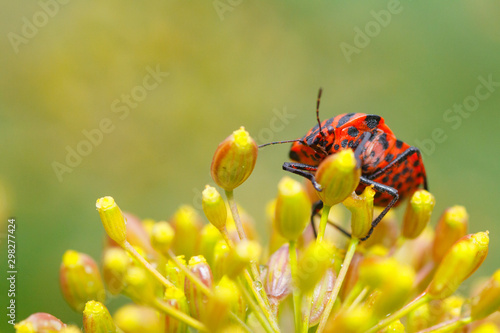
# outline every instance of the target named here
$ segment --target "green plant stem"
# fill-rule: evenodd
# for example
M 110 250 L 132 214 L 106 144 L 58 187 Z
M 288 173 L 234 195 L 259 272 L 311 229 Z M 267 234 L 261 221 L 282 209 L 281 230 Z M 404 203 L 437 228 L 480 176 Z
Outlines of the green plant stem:
M 472 322 L 472 319 L 469 315 L 468 317 L 462 318 L 457 318 L 450 320 L 420 331 L 417 333 L 426 333 L 435 332 L 442 333 L 454 331 L 459 328 Z
M 147 261 L 142 257 L 128 241 L 125 241 L 121 246 L 135 259 L 149 272 L 165 287 L 168 288 L 176 287 L 162 275 Z
M 293 297 L 295 325 L 295 332 L 300 332 L 301 324 L 301 302 L 300 291 L 297 287 L 293 286 Z M 291 272 L 292 281 L 297 281 L 298 269 L 297 262 L 296 241 L 289 240 L 289 253 Z
M 359 243 L 359 239 L 355 238 L 351 238 L 348 247 L 342 266 L 342 267 L 336 280 L 334 286 L 331 296 L 320 319 L 320 323 L 316 332 L 320 333 L 324 330 L 331 311 L 336 300 L 352 259 L 355 252 L 356 248 Z
M 308 291 L 305 296 L 306 302 L 305 312 L 303 316 L 302 331 L 300 332 L 304 333 L 307 333 L 309 328 L 311 310 L 312 308 L 312 304 L 313 294 L 314 290 L 310 291 Z
M 376 325 L 370 329 L 365 333 L 373 333 L 377 332 L 387 326 L 394 321 L 404 316 L 413 310 L 430 301 L 431 299 L 425 292 L 422 293 L 409 303 L 397 311 L 393 313 L 389 316 L 382 320 Z
M 280 331 L 273 328 L 268 320 L 266 320 L 266 316 L 261 312 L 261 308 L 256 304 L 241 281 L 242 280 L 237 279 L 237 285 L 239 289 L 241 294 L 248 305 L 255 315 L 258 320 L 261 324 L 264 329 L 267 333 L 273 333 L 278 332 Z
M 201 332 L 209 332 L 207 328 L 204 324 L 182 312 L 163 302 L 157 299 L 156 298 L 152 305 L 160 311 L 165 313 L 170 316 L 180 321 Z
M 323 241 L 325 233 L 328 220 L 328 217 L 331 207 L 326 205 L 323 208 L 321 218 L 319 227 L 317 240 L 318 242 Z
M 231 211 L 238 233 L 240 240 L 245 240 L 247 239 L 239 214 L 233 191 L 225 191 L 226 195 Z M 269 310 L 269 314 L 273 319 L 274 324 L 277 322 L 274 317 L 270 309 L 271 309 L 270 303 L 263 287 L 262 289 L 263 284 L 261 280 L 259 270 L 255 261 L 251 261 L 250 266 L 252 275 L 252 279 L 260 284 L 261 288 L 257 291 L 260 295 L 265 305 L 265 309 Z M 250 287 L 255 290 L 253 282 Z

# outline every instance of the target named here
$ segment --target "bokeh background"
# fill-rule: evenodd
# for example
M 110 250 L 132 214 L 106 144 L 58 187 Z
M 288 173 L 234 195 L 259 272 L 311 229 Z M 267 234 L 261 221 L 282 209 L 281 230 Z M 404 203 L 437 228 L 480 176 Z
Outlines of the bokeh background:
M 500 83 L 500 3 L 496 1 L 446 1 L 433 3 L 381 1 L 359 2 L 323 1 L 300 2 L 227 0 L 201 2 L 157 1 L 82 1 L 76 0 L 1 1 L 0 15 L 0 200 L 2 245 L 0 295 L 2 310 L 7 305 L 5 225 L 8 215 L 17 218 L 17 318 L 21 320 L 37 310 L 52 313 L 66 322 L 81 323 L 81 316 L 72 312 L 61 297 L 58 284 L 58 267 L 65 249 L 74 249 L 100 258 L 103 230 L 94 206 L 98 196 L 113 195 L 121 207 L 144 218 L 167 219 L 181 203 L 197 205 L 204 185 L 213 183 L 209 175 L 210 160 L 218 143 L 242 124 L 260 142 L 299 138 L 315 123 L 314 108 L 318 87 L 324 88 L 320 114 L 323 119 L 348 111 L 381 114 L 399 138 L 413 145 L 427 145 L 424 157 L 431 189 L 437 200 L 433 224 L 445 207 L 462 203 L 469 210 L 471 231 L 490 230 L 491 240 L 490 255 L 477 275 L 491 274 L 499 265 L 500 237 L 499 210 L 499 120 L 500 86 L 472 111 L 459 115 L 445 111 L 474 95 L 482 77 Z M 240 203 L 255 219 L 265 240 L 265 204 L 274 196 L 289 144 L 261 150 L 253 176 L 235 193 Z M 98 128 L 102 120 L 107 118 L 113 128 L 72 170 L 57 177 L 53 162 L 64 164 L 69 149 L 75 149 L 85 138 L 83 132 Z M 169 74 L 160 76 L 157 87 L 140 96 L 144 78 L 154 69 Z M 429 143 L 433 131 L 444 133 L 433 149 Z M 125 100 L 133 91 L 138 97 L 126 108 Z M 364 40 L 358 35 L 368 27 L 370 36 Z M 387 17 L 380 12 L 389 8 L 397 12 Z M 9 331 L 3 314 L 0 331 Z

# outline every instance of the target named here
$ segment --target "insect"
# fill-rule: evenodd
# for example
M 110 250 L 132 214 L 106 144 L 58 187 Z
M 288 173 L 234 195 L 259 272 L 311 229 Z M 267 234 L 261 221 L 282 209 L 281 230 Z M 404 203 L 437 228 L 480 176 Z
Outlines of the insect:
M 385 123 L 384 119 L 377 115 L 358 113 L 341 114 L 321 122 L 319 118 L 319 108 L 322 91 L 320 88 L 316 105 L 316 116 L 318 124 L 308 131 L 306 135 L 300 139 L 268 143 L 258 147 L 275 144 L 293 142 L 289 155 L 292 162 L 283 163 L 283 169 L 292 173 L 305 177 L 311 181 L 316 190 L 321 191 L 321 186 L 315 181 L 315 172 L 320 162 L 330 155 L 344 149 L 353 149 L 357 160 L 361 168 L 361 177 L 356 192 L 361 193 L 366 186 L 372 186 L 376 193 L 374 199 L 374 205 L 384 207 L 383 211 L 373 220 L 371 228 L 367 235 L 362 240 L 368 239 L 377 225 L 392 207 L 397 206 L 401 199 L 409 196 L 422 185 L 424 189 L 428 190 L 426 174 L 419 149 L 399 140 Z M 311 221 L 323 206 L 322 201 L 313 204 Z M 346 231 L 337 227 L 343 233 L 350 236 Z M 314 222 L 312 224 L 315 235 Z

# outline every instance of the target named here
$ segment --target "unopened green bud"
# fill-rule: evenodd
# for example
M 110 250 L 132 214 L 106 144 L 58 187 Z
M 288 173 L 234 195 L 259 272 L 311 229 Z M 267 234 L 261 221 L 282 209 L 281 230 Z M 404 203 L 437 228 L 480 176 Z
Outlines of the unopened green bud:
M 356 188 L 359 183 L 361 172 L 353 152 L 350 148 L 329 156 L 321 162 L 316 173 L 316 181 L 320 184 L 322 191 L 317 194 L 326 206 L 332 206 L 344 201 Z
M 175 309 L 185 313 L 189 315 L 189 309 L 187 301 L 183 291 L 176 288 L 167 288 L 165 292 L 165 302 L 170 306 Z M 166 315 L 165 318 L 165 333 L 183 333 L 188 332 L 188 328 L 186 324 L 176 319 Z
M 497 311 L 500 310 L 500 268 L 492 276 L 485 285 L 477 297 L 474 298 L 472 302 L 471 312 L 471 316 L 473 320 L 478 320 L 484 318 Z
M 176 264 L 173 260 L 168 260 L 165 266 L 165 275 L 168 281 L 169 280 L 175 286 L 180 290 L 184 290 L 185 274 Z M 183 265 L 186 266 L 186 262 L 183 254 L 182 256 L 177 256 L 178 261 Z
M 42 332 L 47 333 L 58 332 L 67 326 L 57 318 L 47 313 L 34 313 L 24 320 L 14 325 L 15 330 L 16 328 L 16 333 L 37 333 Z
M 488 232 L 479 232 L 479 233 L 468 235 L 458 240 L 450 249 L 446 254 L 440 264 L 435 274 L 433 279 L 426 290 L 427 294 L 434 299 L 443 299 L 453 294 L 463 281 L 467 278 L 479 267 L 486 257 L 488 250 L 489 239 Z
M 243 240 L 236 244 L 233 250 L 229 253 L 227 270 L 226 272 L 229 278 L 234 279 L 241 274 L 246 267 L 253 261 L 257 261 L 260 256 L 261 252 L 261 248 L 258 242 L 245 240 Z
M 207 296 L 203 294 L 201 290 L 187 277 L 185 279 L 185 287 L 184 291 L 189 305 L 191 315 L 196 319 L 201 319 L 206 312 L 206 304 L 208 300 Z M 213 283 L 213 278 L 211 270 L 206 260 L 203 256 L 194 256 L 189 260 L 188 269 L 204 283 L 209 288 L 211 288 Z
M 224 141 L 220 143 L 214 154 L 211 166 L 211 173 L 212 177 L 217 184 L 226 191 L 230 191 L 239 186 L 249 177 L 252 172 L 256 162 L 258 151 L 257 145 L 246 130 L 242 127 L 235 131 L 228 137 Z
M 175 234 L 174 230 L 168 222 L 162 221 L 155 224 L 152 230 L 151 238 L 151 242 L 154 249 L 165 256 L 168 256 L 169 251 L 173 241 Z
M 213 267 L 214 261 L 214 250 L 216 245 L 218 241 L 223 240 L 220 231 L 211 224 L 207 224 L 202 228 L 200 236 L 199 253 L 204 256 L 211 267 Z
M 334 286 L 336 279 L 336 275 L 333 269 L 329 268 L 325 273 L 318 284 L 315 287 L 312 296 L 312 305 L 310 315 L 309 327 L 314 326 L 319 323 L 321 315 L 322 315 L 331 296 Z M 307 307 L 304 301 L 307 301 L 307 298 L 303 298 L 303 309 Z
M 289 244 L 285 244 L 271 255 L 267 264 L 268 269 L 263 280 L 264 287 L 269 299 L 273 313 L 276 315 L 278 311 L 278 306 L 292 291 L 292 285 L 291 268 L 289 258 Z
M 112 197 L 107 196 L 97 200 L 96 205 L 98 211 L 102 222 L 108 236 L 117 243 L 121 245 L 126 241 L 126 222 L 120 209 Z
M 132 262 L 131 258 L 126 251 L 120 248 L 110 248 L 105 251 L 103 261 L 103 278 L 106 284 L 107 288 L 113 295 L 117 295 L 123 290 L 124 286 L 124 278 L 127 271 Z
M 175 212 L 173 217 L 171 220 L 171 225 L 174 229 L 175 235 L 172 246 L 172 251 L 178 255 L 185 255 L 187 259 L 196 254 L 195 251 L 199 240 L 199 236 L 202 225 L 201 218 L 195 209 L 189 205 L 183 205 Z
M 213 187 L 206 185 L 206 187 L 202 193 L 202 205 L 205 215 L 211 224 L 219 230 L 225 229 L 227 218 L 227 209 L 223 199 L 217 190 Z
M 297 240 L 302 233 L 309 222 L 311 206 L 309 199 L 302 185 L 298 182 L 288 177 L 284 177 L 278 185 L 278 193 L 275 211 L 275 219 L 274 221 L 276 230 L 285 238 L 288 240 Z
M 343 202 L 344 206 L 348 208 L 352 215 L 351 220 L 351 235 L 356 238 L 360 239 L 365 237 L 368 233 L 371 228 L 371 224 L 373 220 L 373 205 L 375 192 L 372 187 L 366 187 L 361 195 L 359 196 L 354 192 L 351 193 L 351 196 L 347 197 Z
M 146 270 L 140 267 L 130 267 L 127 271 L 125 278 L 126 287 L 123 292 L 132 299 L 135 303 L 147 305 L 153 303 L 156 298 L 156 285 L 149 274 Z
M 303 292 L 305 293 L 312 290 L 321 279 L 325 273 L 327 269 L 333 267 L 333 260 L 335 253 L 335 249 L 332 245 L 325 241 L 320 242 L 313 242 L 309 245 L 301 256 L 298 262 L 297 281 L 294 281 L 296 286 Z
M 162 331 L 162 326 L 159 313 L 153 309 L 148 307 L 131 304 L 127 304 L 116 311 L 113 317 L 115 324 L 125 333 L 154 333 Z
M 408 202 L 403 219 L 402 234 L 406 239 L 414 239 L 418 237 L 428 224 L 435 204 L 434 196 L 426 190 L 417 190 Z
M 471 333 L 500 333 L 500 328 L 496 325 L 495 324 L 490 322 L 485 322 L 487 323 L 483 323 L 476 327 L 472 329 Z
M 63 295 L 68 304 L 77 312 L 80 312 L 84 309 L 86 301 L 93 300 L 105 301 L 105 292 L 103 282 L 96 262 L 88 255 L 74 251 L 69 250 L 65 252 L 60 268 L 60 284 Z
M 447 209 L 440 218 L 436 227 L 435 237 L 432 250 L 433 258 L 436 263 L 439 263 L 449 249 L 457 240 L 466 235 L 468 226 L 468 215 L 466 209 L 462 206 L 454 206 Z
M 88 301 L 83 312 L 83 323 L 84 329 L 86 333 L 113 333 L 117 332 L 117 329 L 110 314 L 108 310 L 102 303 L 95 301 Z

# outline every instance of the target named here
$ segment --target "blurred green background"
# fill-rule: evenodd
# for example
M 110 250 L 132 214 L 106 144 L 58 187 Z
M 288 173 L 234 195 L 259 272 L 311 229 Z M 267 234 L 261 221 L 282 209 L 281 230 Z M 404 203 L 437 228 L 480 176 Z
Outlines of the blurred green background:
M 489 274 L 499 266 L 500 226 L 498 222 L 499 186 L 499 119 L 500 87 L 494 86 L 490 95 L 463 115 L 447 112 L 454 104 L 473 103 L 480 76 L 500 83 L 500 3 L 496 1 L 448 1 L 432 3 L 382 1 L 360 2 L 321 1 L 299 2 L 229 0 L 189 3 L 174 1 L 81 1 L 75 0 L 3 1 L 0 13 L 0 137 L 1 231 L 2 237 L 1 308 L 7 306 L 5 223 L 8 215 L 17 218 L 17 320 L 37 311 L 49 312 L 66 322 L 81 323 L 81 316 L 72 312 L 61 297 L 58 284 L 58 268 L 65 249 L 73 249 L 100 258 L 103 230 L 94 204 L 98 196 L 113 195 L 121 207 L 144 218 L 167 219 L 181 203 L 199 205 L 199 196 L 206 183 L 213 183 L 209 175 L 210 160 L 218 143 L 242 124 L 260 142 L 299 138 L 315 123 L 315 99 L 319 86 L 324 88 L 320 114 L 323 119 L 348 111 L 381 114 L 399 138 L 413 145 L 426 144 L 425 162 L 431 190 L 438 200 L 432 224 L 446 207 L 458 203 L 468 207 L 472 232 L 489 229 L 491 238 L 490 254 L 477 276 Z M 235 193 L 240 203 L 254 216 L 265 239 L 264 206 L 275 194 L 289 146 L 284 144 L 261 151 L 253 176 Z M 58 177 L 53 167 L 54 162 L 66 164 L 67 148 L 76 150 L 78 146 L 88 152 L 76 167 Z M 85 132 L 98 128 L 105 118 L 113 127 L 96 146 L 84 146 Z M 143 89 L 144 80 L 155 69 L 169 74 L 160 76 L 154 89 L 152 80 L 145 82 L 151 90 Z M 428 139 L 441 130 L 447 138 L 431 149 Z M 124 103 L 129 94 L 136 94 L 129 107 Z M 4 314 L 0 331 L 8 331 Z

